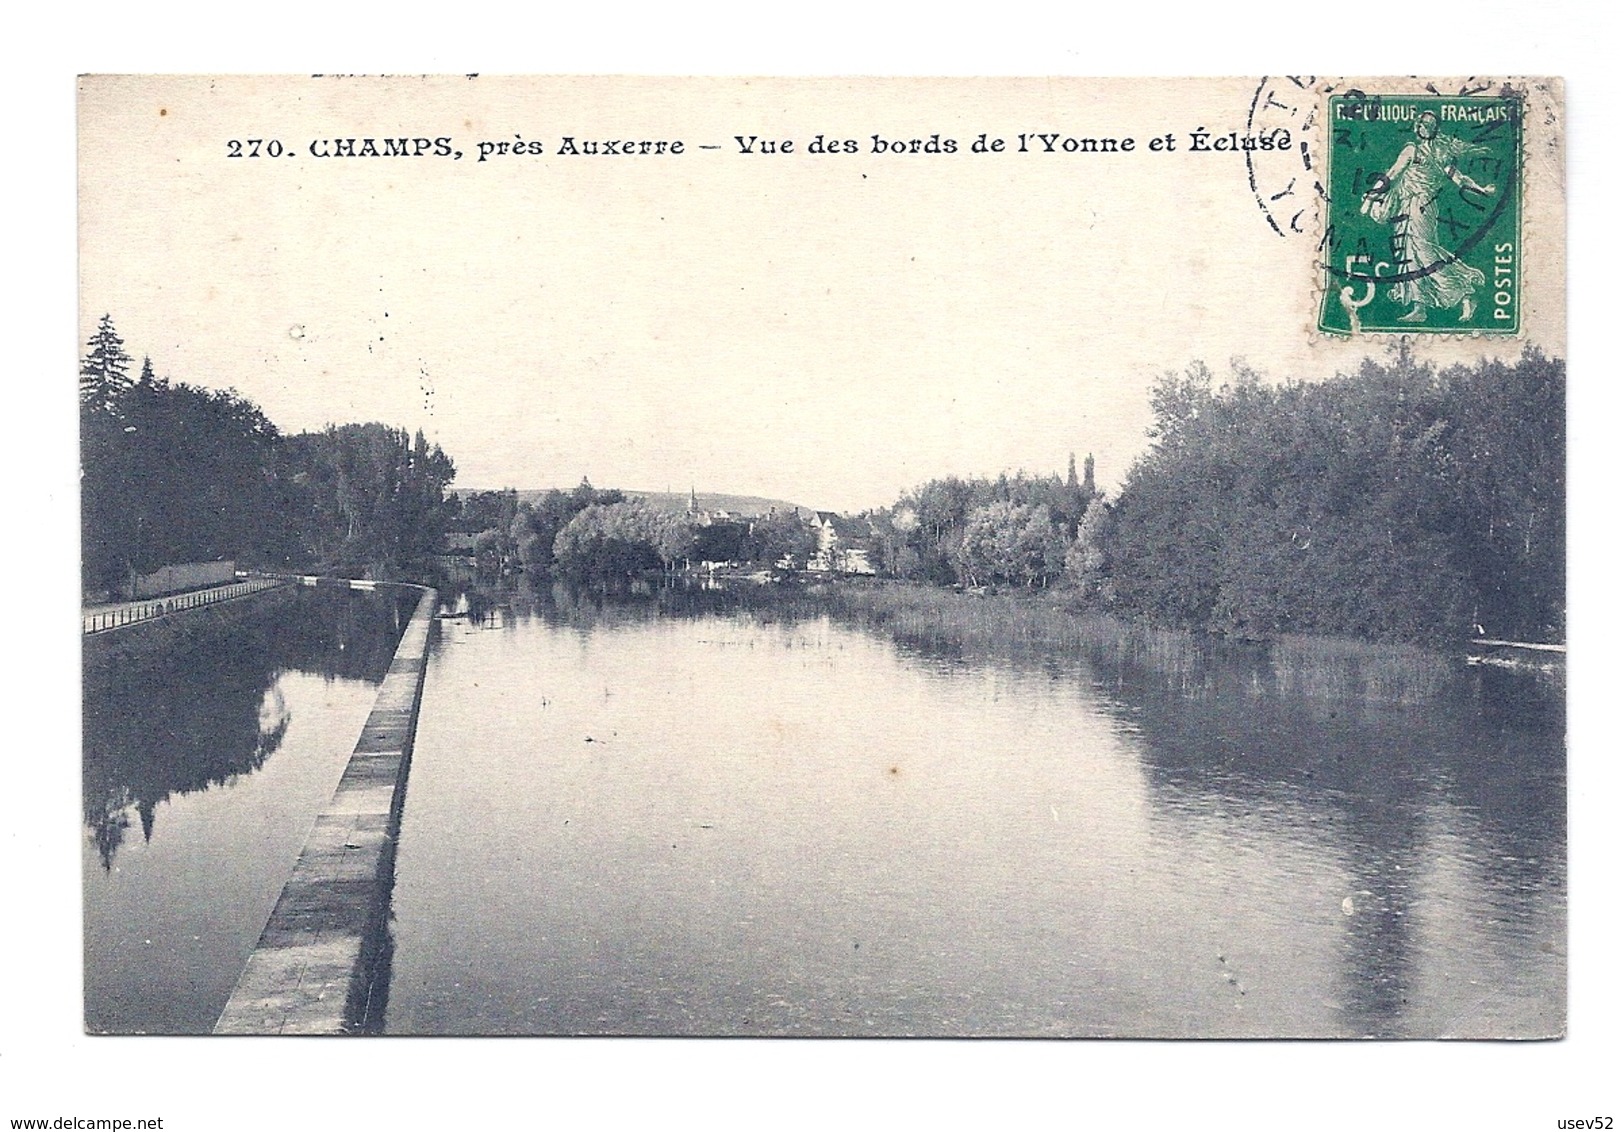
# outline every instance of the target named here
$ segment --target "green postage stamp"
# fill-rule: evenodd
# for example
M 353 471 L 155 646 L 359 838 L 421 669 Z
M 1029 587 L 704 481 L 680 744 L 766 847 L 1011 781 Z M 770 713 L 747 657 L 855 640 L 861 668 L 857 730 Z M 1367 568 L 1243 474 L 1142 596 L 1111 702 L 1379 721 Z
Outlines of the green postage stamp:
M 1318 328 L 1329 333 L 1516 333 L 1520 326 L 1522 99 L 1516 95 L 1451 97 L 1376 95 L 1355 91 L 1331 96 L 1328 107 L 1327 211 L 1320 261 L 1325 281 Z

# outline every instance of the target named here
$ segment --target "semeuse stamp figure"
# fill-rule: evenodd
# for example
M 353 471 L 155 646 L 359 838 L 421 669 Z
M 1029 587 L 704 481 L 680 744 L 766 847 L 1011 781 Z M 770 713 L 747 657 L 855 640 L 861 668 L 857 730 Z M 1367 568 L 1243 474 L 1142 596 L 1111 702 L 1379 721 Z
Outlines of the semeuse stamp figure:
M 1378 177 L 1363 199 L 1360 211 L 1379 223 L 1393 224 L 1392 251 L 1403 280 L 1392 285 L 1391 296 L 1411 307 L 1397 318 L 1403 322 L 1425 322 L 1429 308 L 1446 309 L 1460 305 L 1460 321 L 1469 321 L 1475 308 L 1474 295 L 1487 279 L 1483 271 L 1463 261 L 1439 243 L 1438 198 L 1448 184 L 1490 197 L 1497 191 L 1493 184 L 1481 185 L 1460 169 L 1460 161 L 1468 155 L 1487 152 L 1485 148 L 1440 132 L 1437 114 L 1427 110 L 1414 122 L 1415 141 L 1404 148 L 1387 172 Z
M 1319 329 L 1335 333 L 1388 332 L 1515 333 L 1519 328 L 1521 100 L 1517 95 L 1397 97 L 1352 92 L 1330 98 L 1325 230 L 1320 246 L 1325 285 L 1320 304 Z

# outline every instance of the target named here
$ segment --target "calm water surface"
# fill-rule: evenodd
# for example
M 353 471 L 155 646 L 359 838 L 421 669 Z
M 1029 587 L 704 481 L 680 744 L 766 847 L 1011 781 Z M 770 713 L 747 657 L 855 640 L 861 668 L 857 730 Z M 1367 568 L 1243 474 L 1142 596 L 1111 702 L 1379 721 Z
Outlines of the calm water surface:
M 230 994 L 321 808 L 331 796 L 387 669 L 404 619 L 391 602 L 375 595 L 322 591 L 262 597 L 251 614 L 239 610 L 227 626 L 102 672 L 88 671 L 84 694 L 84 884 L 85 1017 L 88 1031 L 119 1033 L 207 1033 Z
M 1544 1036 L 1562 1031 L 1565 1014 L 1564 760 L 1559 692 L 1501 673 L 1454 673 L 1419 702 L 1388 704 L 1258 675 L 1258 659 L 1203 660 L 1200 673 L 1020 653 L 976 656 L 818 617 L 731 610 L 658 615 L 651 606 L 594 608 L 561 597 L 444 624 L 428 678 L 396 869 L 393 979 L 385 1024 L 392 1033 L 1313 1036 Z

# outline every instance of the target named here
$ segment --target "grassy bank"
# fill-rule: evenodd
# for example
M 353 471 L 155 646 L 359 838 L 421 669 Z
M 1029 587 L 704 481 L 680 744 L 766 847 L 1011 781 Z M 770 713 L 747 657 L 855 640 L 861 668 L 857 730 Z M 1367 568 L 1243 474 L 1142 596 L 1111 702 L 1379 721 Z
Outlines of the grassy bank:
M 904 584 L 838 584 L 815 588 L 816 596 L 834 615 L 889 634 L 900 643 L 923 648 L 1012 657 L 1051 655 L 1082 658 L 1102 672 L 1139 672 L 1190 695 L 1237 691 L 1404 704 L 1423 703 L 1458 685 L 1463 673 L 1459 658 L 1410 645 L 1375 643 L 1331 637 L 1285 636 L 1270 644 L 1238 644 L 1178 630 L 1162 629 L 1075 606 L 1067 596 L 1049 592 L 970 595 L 934 587 Z

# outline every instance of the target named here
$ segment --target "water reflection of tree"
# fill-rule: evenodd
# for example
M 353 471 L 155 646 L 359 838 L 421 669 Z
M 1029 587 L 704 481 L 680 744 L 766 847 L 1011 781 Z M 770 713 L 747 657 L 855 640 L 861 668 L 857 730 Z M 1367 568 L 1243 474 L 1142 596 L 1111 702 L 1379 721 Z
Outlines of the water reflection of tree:
M 1462 834 L 1486 902 L 1498 903 L 1505 921 L 1527 924 L 1538 911 L 1530 895 L 1565 883 L 1564 764 L 1561 735 L 1538 710 L 1507 717 L 1500 709 L 1507 674 L 1495 674 L 1487 688 L 1471 680 L 1422 706 L 1277 693 L 1238 670 L 1228 680 L 1214 679 L 1200 696 L 1151 672 L 1126 673 L 1113 690 L 1111 709 L 1137 729 L 1151 790 L 1169 811 L 1259 815 L 1273 833 L 1328 851 L 1348 878 L 1347 902 L 1333 913 L 1344 924 L 1341 996 L 1351 1034 L 1406 1037 L 1411 998 L 1418 986 L 1419 886 L 1437 854 L 1434 821 L 1441 804 L 1470 820 Z
M 661 616 L 744 616 L 756 621 L 790 623 L 829 616 L 893 640 L 903 656 L 950 666 L 999 665 L 1076 683 L 1137 737 L 1151 794 L 1162 814 L 1228 815 L 1317 850 L 1345 876 L 1351 915 L 1339 906 L 1303 911 L 1342 926 L 1341 995 L 1350 1034 L 1405 1035 L 1421 959 L 1416 888 L 1435 861 L 1438 812 L 1464 814 L 1470 860 L 1483 896 L 1511 924 L 1531 920 L 1538 894 L 1565 885 L 1563 690 L 1560 679 L 1490 668 L 1468 669 L 1460 660 L 1412 648 L 1304 638 L 1274 646 L 1238 645 L 1182 633 L 1120 625 L 1080 632 L 1065 649 L 1021 630 L 1000 608 L 946 598 L 888 608 L 796 587 L 666 588 L 635 596 L 523 583 L 492 588 L 478 600 L 579 633 L 647 622 Z
M 662 617 L 675 618 L 744 615 L 763 622 L 792 622 L 826 616 L 829 609 L 798 586 L 744 586 L 712 588 L 679 580 L 672 584 L 635 583 L 618 589 L 522 575 L 501 581 L 463 584 L 442 592 L 442 605 L 475 622 L 536 618 L 555 627 L 589 631 L 641 624 Z
M 232 619 L 192 634 L 180 646 L 159 648 L 114 665 L 87 666 L 83 695 L 83 806 L 87 830 L 104 867 L 109 869 L 131 825 L 132 812 L 139 818 L 144 838 L 151 839 L 156 806 L 172 795 L 192 793 L 258 770 L 280 747 L 292 719 L 275 686 L 285 670 L 379 682 L 387 670 L 404 621 L 399 601 L 377 595 L 315 590 L 294 600 L 234 611 Z
M 1236 645 L 1156 631 L 1107 632 L 1071 651 L 1023 644 L 1016 636 L 934 631 L 928 617 L 900 617 L 882 625 L 906 655 L 955 666 L 995 664 L 1080 682 L 1137 740 L 1152 795 L 1165 815 L 1223 815 L 1326 853 L 1348 879 L 1347 906 L 1319 910 L 1343 926 L 1342 995 L 1350 1033 L 1379 1036 L 1405 1035 L 1419 968 L 1416 888 L 1436 862 L 1439 813 L 1461 815 L 1466 864 L 1481 900 L 1515 933 L 1539 916 L 1544 894 L 1565 888 L 1565 757 L 1562 733 L 1564 689 L 1560 675 L 1465 667 L 1459 660 L 1406 647 L 1304 639 L 1281 646 Z

